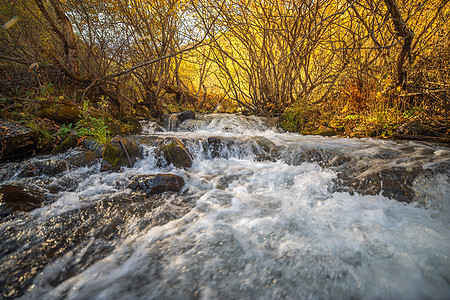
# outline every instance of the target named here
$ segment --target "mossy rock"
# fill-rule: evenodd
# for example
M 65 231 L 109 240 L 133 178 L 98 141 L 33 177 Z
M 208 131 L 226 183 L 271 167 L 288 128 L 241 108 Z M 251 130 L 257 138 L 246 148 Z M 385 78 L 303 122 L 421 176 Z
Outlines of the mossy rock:
M 55 121 L 62 124 L 76 123 L 80 118 L 80 108 L 72 104 L 61 104 L 63 103 L 53 104 L 45 103 L 40 106 L 42 107 L 36 112 L 37 116 Z
M 126 155 L 121 148 L 115 147 L 111 145 L 107 145 L 103 153 L 101 168 L 101 171 L 111 171 L 109 170 L 116 171 L 120 169 L 120 168 L 128 163 L 126 156 Z
M 132 167 L 137 159 L 139 155 L 140 151 L 138 146 L 132 141 L 126 139 L 122 137 L 118 136 L 113 139 L 110 144 L 105 147 L 102 158 L 102 162 L 101 171 L 110 171 L 108 170 L 116 171 L 125 166 Z
M 125 134 L 137 134 L 141 132 L 142 131 L 142 127 L 138 119 L 135 118 L 130 116 L 128 116 L 121 119 L 121 122 L 125 125 L 128 132 Z
M 167 138 L 161 142 L 159 146 L 165 157 L 168 162 L 173 164 L 175 167 L 182 168 L 188 168 L 192 166 L 192 156 L 181 141 L 177 139 L 173 138 Z
M 75 131 L 71 131 L 67 137 L 62 141 L 60 145 L 58 145 L 55 147 L 55 151 L 59 152 L 63 152 L 68 150 L 77 146 L 79 137 L 77 133 Z
M 135 162 L 140 153 L 140 151 L 139 147 L 133 140 L 119 136 L 115 136 L 111 141 L 111 145 L 115 147 L 119 148 L 123 150 L 125 149 L 126 151 L 125 155 L 128 154 L 130 161 L 133 166 Z
M 330 127 L 324 126 L 320 126 L 317 130 L 312 133 L 316 135 L 327 136 L 335 136 L 337 134 L 336 130 Z

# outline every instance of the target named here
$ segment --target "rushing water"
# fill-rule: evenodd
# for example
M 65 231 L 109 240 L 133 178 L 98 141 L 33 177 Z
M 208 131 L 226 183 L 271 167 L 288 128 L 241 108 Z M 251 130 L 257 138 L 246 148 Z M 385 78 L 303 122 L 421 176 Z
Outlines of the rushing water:
M 262 119 L 219 115 L 197 120 L 186 120 L 173 132 L 155 132 L 150 125 L 143 131 L 147 135 L 182 138 L 195 158 L 192 167 L 185 170 L 159 164 L 154 154 L 156 147 L 142 145 L 144 155 L 133 168 L 126 168 L 120 172 L 99 173 L 99 162 L 89 167 L 74 167 L 56 176 L 19 177 L 24 164 L 7 164 L 1 178 L 3 182 L 30 182 L 50 195 L 50 201 L 42 207 L 29 212 L 3 218 L 0 228 L 2 232 L 1 266 L 4 297 L 19 296 L 23 299 L 349 299 L 450 299 L 450 222 L 449 213 L 450 191 L 448 166 L 450 152 L 448 148 L 422 143 L 396 143 L 387 141 L 313 137 L 278 132 Z M 353 160 L 378 173 L 389 164 L 408 171 L 418 164 L 421 169 L 437 169 L 432 175 L 417 176 L 412 184 L 415 195 L 414 201 L 409 204 L 385 197 L 380 193 L 365 196 L 336 187 L 340 170 L 318 160 L 298 159 L 300 153 L 307 153 L 313 149 L 331 162 L 336 156 L 350 153 Z M 149 198 L 130 191 L 126 185 L 134 174 L 170 173 L 182 176 L 187 184 L 180 193 Z M 264 141 L 279 152 L 272 159 L 260 160 L 261 145 L 254 136 L 265 137 Z M 232 142 L 218 150 L 201 146 L 203 141 L 213 136 Z M 56 159 L 68 160 L 76 151 L 59 155 Z M 50 186 L 58 188 L 51 195 L 47 190 Z

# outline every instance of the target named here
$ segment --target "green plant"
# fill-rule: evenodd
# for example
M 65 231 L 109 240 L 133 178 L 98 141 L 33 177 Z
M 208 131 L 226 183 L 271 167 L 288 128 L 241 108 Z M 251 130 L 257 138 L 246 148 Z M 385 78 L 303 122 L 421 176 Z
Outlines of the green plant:
M 61 138 L 65 138 L 68 134 L 69 133 L 74 129 L 72 123 L 71 123 L 67 125 L 62 125 L 56 133 L 57 136 Z
M 40 88 L 40 94 L 43 96 L 47 96 L 53 94 L 55 91 L 53 87 L 53 84 L 49 83 L 49 84 L 42 85 Z
M 403 116 L 403 117 L 408 119 L 413 117 L 419 114 L 424 111 L 423 108 L 417 107 L 415 107 L 409 110 L 404 111 Z
M 293 132 L 297 132 L 301 130 L 304 126 L 306 122 L 306 113 L 307 109 L 303 106 L 295 105 L 292 107 L 286 108 L 283 114 L 280 118 L 280 124 L 284 130 L 290 131 Z
M 80 113 L 80 120 L 76 124 L 75 128 L 81 137 L 92 137 L 96 141 L 101 144 L 105 145 L 109 144 L 111 138 L 110 134 L 112 133 L 108 129 L 108 127 L 103 119 L 97 118 L 92 116 L 89 111 L 89 101 L 84 99 Z

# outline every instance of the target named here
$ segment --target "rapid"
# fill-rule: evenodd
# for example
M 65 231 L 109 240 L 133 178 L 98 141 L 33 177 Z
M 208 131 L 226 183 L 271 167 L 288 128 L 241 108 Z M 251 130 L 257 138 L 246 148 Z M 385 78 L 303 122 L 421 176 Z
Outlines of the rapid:
M 3 298 L 38 299 L 450 299 L 450 150 L 447 146 L 420 142 L 400 142 L 370 139 L 327 138 L 284 133 L 268 120 L 261 118 L 217 114 L 169 125 L 170 130 L 162 131 L 156 124 L 148 122 L 139 137 L 141 156 L 133 167 L 125 167 L 119 172 L 100 172 L 100 160 L 84 166 L 70 161 L 83 150 L 75 149 L 53 156 L 41 156 L 24 161 L 1 164 L 0 184 L 20 183 L 40 190 L 46 197 L 44 204 L 30 211 L 7 214 L 2 212 L 0 222 L 0 282 Z M 162 174 L 179 175 L 186 183 L 180 192 L 149 196 L 130 189 L 128 184 L 133 175 Z M 193 157 L 192 167 L 184 169 L 162 162 L 156 145 L 145 141 L 173 137 L 182 140 Z M 68 169 L 54 175 L 22 176 L 27 162 L 67 161 Z

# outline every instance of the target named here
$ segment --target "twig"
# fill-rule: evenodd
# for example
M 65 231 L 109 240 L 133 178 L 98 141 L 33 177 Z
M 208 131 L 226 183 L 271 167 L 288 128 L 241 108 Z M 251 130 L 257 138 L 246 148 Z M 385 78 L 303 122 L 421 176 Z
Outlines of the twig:
M 126 149 L 121 139 L 120 141 L 119 139 L 119 143 L 124 151 L 127 157 L 130 167 L 133 167 L 132 163 L 127 150 Z

